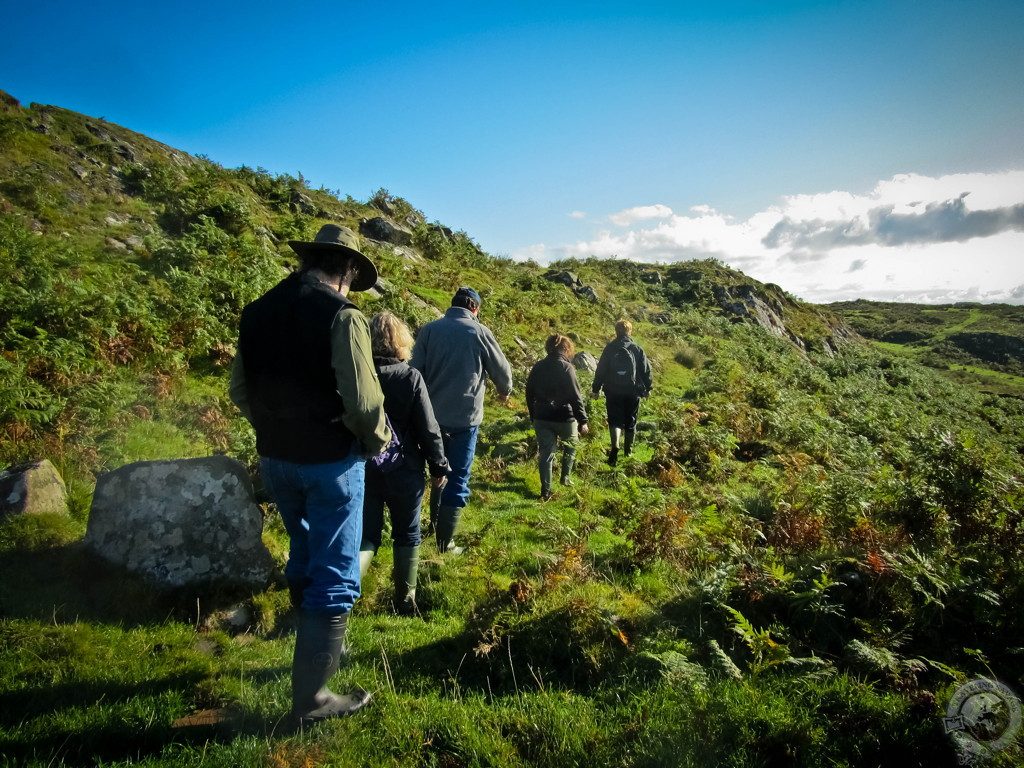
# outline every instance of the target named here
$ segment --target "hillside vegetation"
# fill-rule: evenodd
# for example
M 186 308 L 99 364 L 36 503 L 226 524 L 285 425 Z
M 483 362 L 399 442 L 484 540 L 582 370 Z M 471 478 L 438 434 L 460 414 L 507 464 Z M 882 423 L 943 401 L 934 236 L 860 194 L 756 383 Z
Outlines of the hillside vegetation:
M 860 301 L 833 303 L 828 307 L 842 316 L 862 335 L 887 352 L 907 356 L 943 372 L 952 379 L 974 386 L 984 392 L 1024 397 L 1024 307 L 1019 306 L 964 303 L 949 305 L 922 305 Z
M 48 456 L 70 484 L 72 514 L 0 520 L 0 765 L 531 766 L 953 766 L 958 760 L 941 722 L 953 690 L 965 680 L 987 674 L 1024 691 L 1024 403 L 963 386 L 903 355 L 865 343 L 829 309 L 811 306 L 713 261 L 654 267 L 593 259 L 553 265 L 592 289 L 598 301 L 544 276 L 546 268 L 490 257 L 466 234 L 427 220 L 411 204 L 380 189 L 365 202 L 257 169 L 224 169 L 108 123 L 53 107 L 22 107 L 8 97 L 0 114 L 0 455 L 6 465 Z M 654 366 L 655 393 L 643 404 L 637 450 L 612 470 L 605 463 L 604 402 L 592 402 L 594 436 L 581 445 L 576 485 L 541 504 L 534 437 L 519 393 L 507 408 L 489 399 L 464 527 L 468 552 L 460 558 L 439 558 L 427 543 L 419 593 L 423 618 L 397 618 L 390 605 L 390 551 L 381 549 L 352 620 L 352 663 L 338 676 L 376 691 L 372 710 L 301 733 L 284 732 L 293 632 L 283 580 L 251 595 L 204 589 L 166 595 L 93 559 L 80 545 L 96 474 L 131 461 L 228 453 L 255 467 L 254 435 L 226 397 L 240 307 L 274 284 L 294 262 L 285 240 L 311 237 L 326 220 L 351 226 L 380 215 L 411 232 L 407 246 L 363 239 L 384 280 L 357 300 L 366 314 L 389 308 L 417 327 L 436 316 L 459 284 L 474 285 L 483 295 L 482 315 L 514 366 L 518 393 L 549 332 L 571 332 L 579 348 L 598 356 L 617 318 L 629 317 Z M 265 542 L 281 565 L 287 540 L 272 505 L 266 504 Z M 1018 747 L 996 755 L 994 765 L 1019 765 Z

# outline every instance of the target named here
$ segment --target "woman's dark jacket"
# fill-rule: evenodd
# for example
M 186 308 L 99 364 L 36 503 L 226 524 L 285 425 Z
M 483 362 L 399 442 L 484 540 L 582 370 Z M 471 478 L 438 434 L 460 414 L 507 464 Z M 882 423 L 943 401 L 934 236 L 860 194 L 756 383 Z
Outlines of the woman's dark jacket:
M 526 385 L 526 395 L 527 405 L 531 419 L 558 422 L 567 422 L 575 419 L 581 426 L 587 423 L 586 411 L 574 368 L 570 362 L 560 354 L 554 353 L 535 364 L 531 370 Z
M 448 473 L 449 465 L 444 453 L 442 438 L 423 379 L 419 371 L 409 366 L 406 362 L 393 358 L 373 357 L 384 396 L 384 408 L 393 428 L 398 434 L 407 467 L 421 468 L 425 459 L 432 477 L 440 477 Z

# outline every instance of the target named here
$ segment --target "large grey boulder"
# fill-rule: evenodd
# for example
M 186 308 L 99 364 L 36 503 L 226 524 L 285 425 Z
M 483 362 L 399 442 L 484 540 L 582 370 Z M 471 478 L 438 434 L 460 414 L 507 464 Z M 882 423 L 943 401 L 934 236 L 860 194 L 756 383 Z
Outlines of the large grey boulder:
M 269 580 L 273 562 L 261 539 L 263 522 L 246 469 L 238 462 L 222 455 L 207 458 L 133 463 L 102 475 L 98 478 L 85 539 L 86 545 L 103 558 L 168 588 L 210 582 L 261 586 Z
M 12 466 L 0 473 L 0 516 L 28 514 L 55 514 L 66 515 L 68 512 L 65 483 L 59 473 L 49 460 L 45 460 Z
M 584 370 L 596 373 L 598 361 L 591 353 L 585 351 L 581 351 L 574 356 L 572 362 L 577 370 Z
M 360 223 L 360 233 L 368 238 L 401 246 L 410 246 L 413 240 L 413 232 L 409 229 L 393 222 L 384 217 L 374 217 Z

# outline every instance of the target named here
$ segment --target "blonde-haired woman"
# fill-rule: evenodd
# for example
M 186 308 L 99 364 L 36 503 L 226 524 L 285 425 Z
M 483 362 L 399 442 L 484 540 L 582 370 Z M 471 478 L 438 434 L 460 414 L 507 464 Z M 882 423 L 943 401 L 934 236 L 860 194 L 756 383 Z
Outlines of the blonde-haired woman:
M 559 440 L 562 445 L 561 484 L 570 485 L 578 434 L 588 433 L 588 420 L 582 396 L 571 360 L 575 352 L 574 344 L 566 335 L 552 334 L 545 342 L 547 357 L 533 366 L 526 384 L 527 407 L 535 428 L 539 452 L 539 469 L 541 485 L 541 498 L 546 501 L 552 497 L 551 480 L 554 456 Z
M 363 531 L 360 558 L 361 574 L 365 574 L 381 542 L 385 507 L 389 509 L 394 543 L 394 578 L 396 610 L 407 615 L 417 613 L 415 598 L 421 537 L 420 510 L 425 488 L 424 463 L 428 466 L 433 488 L 443 487 L 449 469 L 440 433 L 422 376 L 405 362 L 410 358 L 414 340 L 407 326 L 391 312 L 380 312 L 370 320 L 370 331 L 373 359 L 384 395 L 384 408 L 399 446 L 391 445 L 379 456 L 367 462 L 363 514 Z

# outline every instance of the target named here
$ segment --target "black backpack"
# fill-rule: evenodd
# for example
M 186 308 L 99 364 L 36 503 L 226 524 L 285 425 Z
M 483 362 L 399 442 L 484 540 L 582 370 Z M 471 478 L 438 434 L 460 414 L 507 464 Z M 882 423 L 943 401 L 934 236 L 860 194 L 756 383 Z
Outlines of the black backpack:
M 613 353 L 605 380 L 605 390 L 613 394 L 632 396 L 642 394 L 643 388 L 638 379 L 638 366 L 632 343 L 627 343 L 617 346 Z

